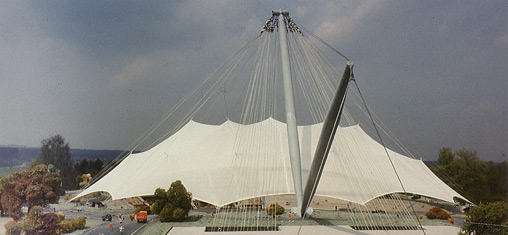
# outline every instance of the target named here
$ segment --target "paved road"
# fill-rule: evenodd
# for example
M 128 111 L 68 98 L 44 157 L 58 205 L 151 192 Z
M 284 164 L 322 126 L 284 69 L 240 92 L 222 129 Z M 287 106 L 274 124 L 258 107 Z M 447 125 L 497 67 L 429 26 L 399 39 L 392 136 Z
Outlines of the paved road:
M 115 213 L 109 213 L 113 215 L 112 221 L 113 229 L 110 230 L 109 221 L 103 222 L 103 224 L 98 226 L 94 226 L 93 228 L 89 228 L 83 231 L 82 234 L 90 235 L 105 234 L 130 234 L 135 234 L 142 229 L 141 228 L 150 223 L 158 221 L 158 216 L 150 215 L 148 217 L 148 223 L 139 223 L 135 220 L 131 221 L 129 218 L 128 214 L 124 214 L 125 218 L 122 224 L 123 230 L 124 231 L 120 231 L 120 223 Z M 50 207 L 44 208 L 44 212 L 47 213 L 61 211 L 65 213 L 66 218 L 70 219 L 74 219 L 82 216 L 87 218 L 87 220 L 91 220 L 102 221 L 102 216 L 107 213 L 99 213 L 89 212 L 85 210 L 79 212 L 73 207 L 72 209 L 56 210 Z
M 82 234 L 89 235 L 105 234 L 112 235 L 121 235 L 119 234 L 125 235 L 136 234 L 143 227 L 150 223 L 158 221 L 158 216 L 149 216 L 148 223 L 137 223 L 136 220 L 131 221 L 130 219 L 125 220 L 121 225 L 117 218 L 113 218 L 112 223 L 114 229 L 110 229 L 109 223 L 104 223 L 106 224 L 93 228 L 91 228 Z M 122 226 L 124 230 L 120 231 L 120 226 Z

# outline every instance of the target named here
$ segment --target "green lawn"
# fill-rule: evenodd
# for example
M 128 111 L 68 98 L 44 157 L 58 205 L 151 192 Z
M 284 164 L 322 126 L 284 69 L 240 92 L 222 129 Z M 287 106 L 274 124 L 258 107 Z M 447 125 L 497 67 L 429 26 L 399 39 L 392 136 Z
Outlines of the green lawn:
M 302 220 L 298 218 L 290 220 L 287 212 L 280 216 L 275 220 L 265 217 L 266 215 L 263 210 L 263 218 L 255 219 L 255 212 L 247 212 L 247 217 L 251 220 L 242 220 L 243 212 L 228 212 L 226 216 L 216 214 L 213 219 L 210 214 L 191 210 L 189 216 L 189 220 L 182 222 L 172 222 L 164 223 L 158 222 L 150 223 L 138 232 L 139 235 L 158 234 L 165 233 L 173 227 L 201 227 L 222 225 L 223 226 L 266 226 L 270 225 L 285 226 L 298 226 L 301 224 L 305 226 L 318 226 L 353 225 L 353 220 L 361 221 L 364 215 L 360 213 L 341 212 L 339 217 L 336 211 L 322 211 L 318 210 L 314 212 L 312 218 Z M 393 214 L 375 214 L 370 216 L 374 217 L 378 225 L 383 225 L 387 226 L 394 225 L 406 225 L 409 223 Z M 427 220 L 424 215 L 421 223 L 425 226 L 458 226 L 449 224 L 446 220 Z M 227 217 L 229 219 L 220 219 L 221 216 Z M 456 218 L 461 215 L 454 215 Z M 360 221 L 359 225 L 364 225 Z

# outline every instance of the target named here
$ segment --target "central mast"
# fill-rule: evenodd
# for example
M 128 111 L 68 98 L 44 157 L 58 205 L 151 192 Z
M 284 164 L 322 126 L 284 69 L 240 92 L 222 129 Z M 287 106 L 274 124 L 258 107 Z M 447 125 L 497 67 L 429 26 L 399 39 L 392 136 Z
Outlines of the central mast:
M 295 192 L 298 212 L 302 206 L 302 200 L 303 194 L 302 185 L 301 162 L 299 142 L 295 110 L 294 99 L 289 59 L 289 53 L 287 43 L 287 35 L 285 18 L 289 16 L 289 12 L 287 11 L 279 10 L 272 13 L 274 16 L 278 16 L 280 45 L 282 65 L 282 69 L 284 92 L 285 106 L 287 127 L 289 151 Z

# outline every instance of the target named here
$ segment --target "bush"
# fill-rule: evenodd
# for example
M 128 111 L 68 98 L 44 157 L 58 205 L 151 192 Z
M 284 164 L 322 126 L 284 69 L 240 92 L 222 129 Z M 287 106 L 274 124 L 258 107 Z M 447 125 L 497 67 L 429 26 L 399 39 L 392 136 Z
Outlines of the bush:
M 481 234 L 508 234 L 508 227 L 495 226 L 498 225 L 508 225 L 508 204 L 502 201 L 497 202 L 491 203 L 489 205 L 481 204 L 472 208 L 466 212 L 466 217 L 465 222 L 461 229 L 461 234 L 468 234 L 472 233 Z M 481 223 L 479 224 L 470 224 L 472 223 Z M 482 225 L 484 224 L 492 224 L 490 225 Z
M 159 215 L 159 220 L 162 222 L 168 222 L 183 221 L 185 218 L 187 214 L 184 209 L 180 208 L 176 208 L 170 204 L 166 204 L 166 205 L 161 211 Z
M 283 214 L 285 210 L 284 207 L 283 207 L 278 204 L 271 204 L 266 210 L 268 215 L 272 215 L 273 216 Z
M 60 227 L 59 224 L 61 220 L 60 219 L 58 215 L 54 213 L 43 214 L 42 220 L 43 224 L 41 229 L 43 232 L 43 234 L 51 235 L 58 234 L 57 232 Z
M 57 231 L 58 234 L 62 234 L 69 233 L 73 231 L 74 231 L 71 221 L 64 220 L 59 223 L 59 229 Z
M 21 223 L 19 223 L 15 221 L 9 221 L 9 222 L 4 225 L 4 226 L 6 229 L 6 234 L 9 235 L 20 235 L 22 231 L 22 227 Z
M 84 229 L 86 225 L 86 218 L 84 217 L 80 217 L 72 221 L 73 225 L 73 227 L 76 229 L 74 230 L 79 229 Z
M 22 224 L 23 230 L 26 234 L 39 234 L 40 231 L 43 225 L 42 217 L 44 213 L 42 207 L 38 206 L 33 206 L 29 211 L 27 217 L 23 220 Z
M 86 225 L 86 218 L 84 217 L 80 217 L 76 219 L 71 221 L 61 221 L 59 224 L 59 228 L 57 232 L 59 234 L 70 233 L 78 229 L 84 229 Z
M 444 210 L 441 208 L 437 207 L 433 207 L 425 214 L 428 219 L 435 219 L 446 220 L 450 218 L 451 218 L 450 214 L 449 214 Z
M 65 219 L 65 213 L 62 211 L 58 211 L 60 212 L 56 212 L 56 214 L 58 217 L 60 221 L 64 221 Z

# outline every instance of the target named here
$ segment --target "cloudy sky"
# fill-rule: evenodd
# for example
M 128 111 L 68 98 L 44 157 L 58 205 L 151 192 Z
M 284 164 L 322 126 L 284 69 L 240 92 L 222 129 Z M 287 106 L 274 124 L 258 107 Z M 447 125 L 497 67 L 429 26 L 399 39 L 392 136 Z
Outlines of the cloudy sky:
M 190 1 L 3 1 L 0 12 L 0 145 L 23 145 L 39 147 L 41 140 L 55 134 L 63 135 L 73 148 L 102 149 L 124 149 L 158 120 L 187 92 L 256 34 L 275 9 L 286 8 L 294 20 L 340 50 L 355 62 L 355 74 L 367 101 L 375 113 L 382 117 L 389 128 L 418 156 L 434 160 L 441 147 L 476 149 L 481 159 L 500 161 L 507 159 L 508 150 L 508 1 L 254 1 Z

